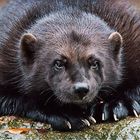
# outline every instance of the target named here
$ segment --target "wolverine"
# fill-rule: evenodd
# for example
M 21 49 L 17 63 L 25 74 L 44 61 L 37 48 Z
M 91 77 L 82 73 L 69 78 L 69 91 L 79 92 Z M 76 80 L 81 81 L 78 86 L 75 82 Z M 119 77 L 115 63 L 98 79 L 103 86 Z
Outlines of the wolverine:
M 140 113 L 140 38 L 140 15 L 138 10 L 128 2 L 127 3 L 123 0 L 74 0 L 14 0 L 10 0 L 5 6 L 0 9 L 0 115 L 13 115 L 23 117 L 30 118 L 36 121 L 45 122 L 51 125 L 54 130 L 67 131 L 79 130 L 88 126 L 93 123 L 107 121 L 117 121 L 130 115 L 137 117 Z

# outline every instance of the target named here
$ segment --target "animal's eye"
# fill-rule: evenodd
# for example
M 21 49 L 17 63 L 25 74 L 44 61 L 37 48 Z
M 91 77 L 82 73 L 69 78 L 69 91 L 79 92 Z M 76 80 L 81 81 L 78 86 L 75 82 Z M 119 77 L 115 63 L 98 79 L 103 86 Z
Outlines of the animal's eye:
M 98 70 L 100 66 L 100 62 L 97 60 L 89 59 L 89 64 L 90 68 L 94 70 Z
M 94 69 L 98 70 L 99 68 L 99 61 L 96 60 L 90 64 L 91 69 Z
M 64 68 L 65 68 L 65 63 L 64 62 L 60 60 L 56 60 L 54 63 L 54 66 L 55 70 L 60 70 Z

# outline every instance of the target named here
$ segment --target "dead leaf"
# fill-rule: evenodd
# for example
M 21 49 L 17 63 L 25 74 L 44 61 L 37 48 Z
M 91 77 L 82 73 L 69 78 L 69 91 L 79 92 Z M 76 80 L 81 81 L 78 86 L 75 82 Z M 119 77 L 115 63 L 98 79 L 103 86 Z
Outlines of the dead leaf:
M 10 128 L 12 129 L 8 129 L 4 131 L 14 134 L 23 134 L 28 132 L 32 129 L 26 128 Z

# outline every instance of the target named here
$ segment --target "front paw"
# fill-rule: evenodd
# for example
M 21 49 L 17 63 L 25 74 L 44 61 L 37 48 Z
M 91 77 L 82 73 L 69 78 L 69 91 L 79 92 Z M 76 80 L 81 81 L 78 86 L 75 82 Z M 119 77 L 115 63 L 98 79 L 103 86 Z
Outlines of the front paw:
M 65 115 L 63 116 L 56 115 L 52 115 L 47 117 L 47 122 L 51 125 L 54 130 L 65 131 L 69 131 L 80 130 L 82 129 L 90 126 L 90 121 L 88 119 L 82 118 L 78 118 L 70 116 Z
M 140 105 L 137 101 L 130 99 L 128 100 L 116 100 L 109 102 L 101 102 L 91 107 L 91 115 L 96 118 L 99 122 L 103 121 L 112 120 L 117 121 L 121 119 L 125 118 L 129 115 L 132 115 L 138 117 L 138 116 L 140 113 Z

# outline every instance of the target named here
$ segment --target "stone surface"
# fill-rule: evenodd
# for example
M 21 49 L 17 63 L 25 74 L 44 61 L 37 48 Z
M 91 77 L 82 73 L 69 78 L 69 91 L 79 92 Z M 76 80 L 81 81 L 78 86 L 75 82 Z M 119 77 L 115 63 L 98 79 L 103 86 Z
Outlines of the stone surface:
M 140 140 L 140 118 L 129 118 L 116 122 L 112 123 L 96 124 L 93 125 L 88 128 L 81 131 L 75 132 L 61 132 L 53 131 L 49 125 L 41 123 L 33 122 L 30 120 L 25 120 L 20 118 L 12 117 L 1 117 L 0 120 L 0 140 Z M 24 131 L 24 127 L 29 129 L 25 129 L 25 131 L 21 132 L 22 128 Z

